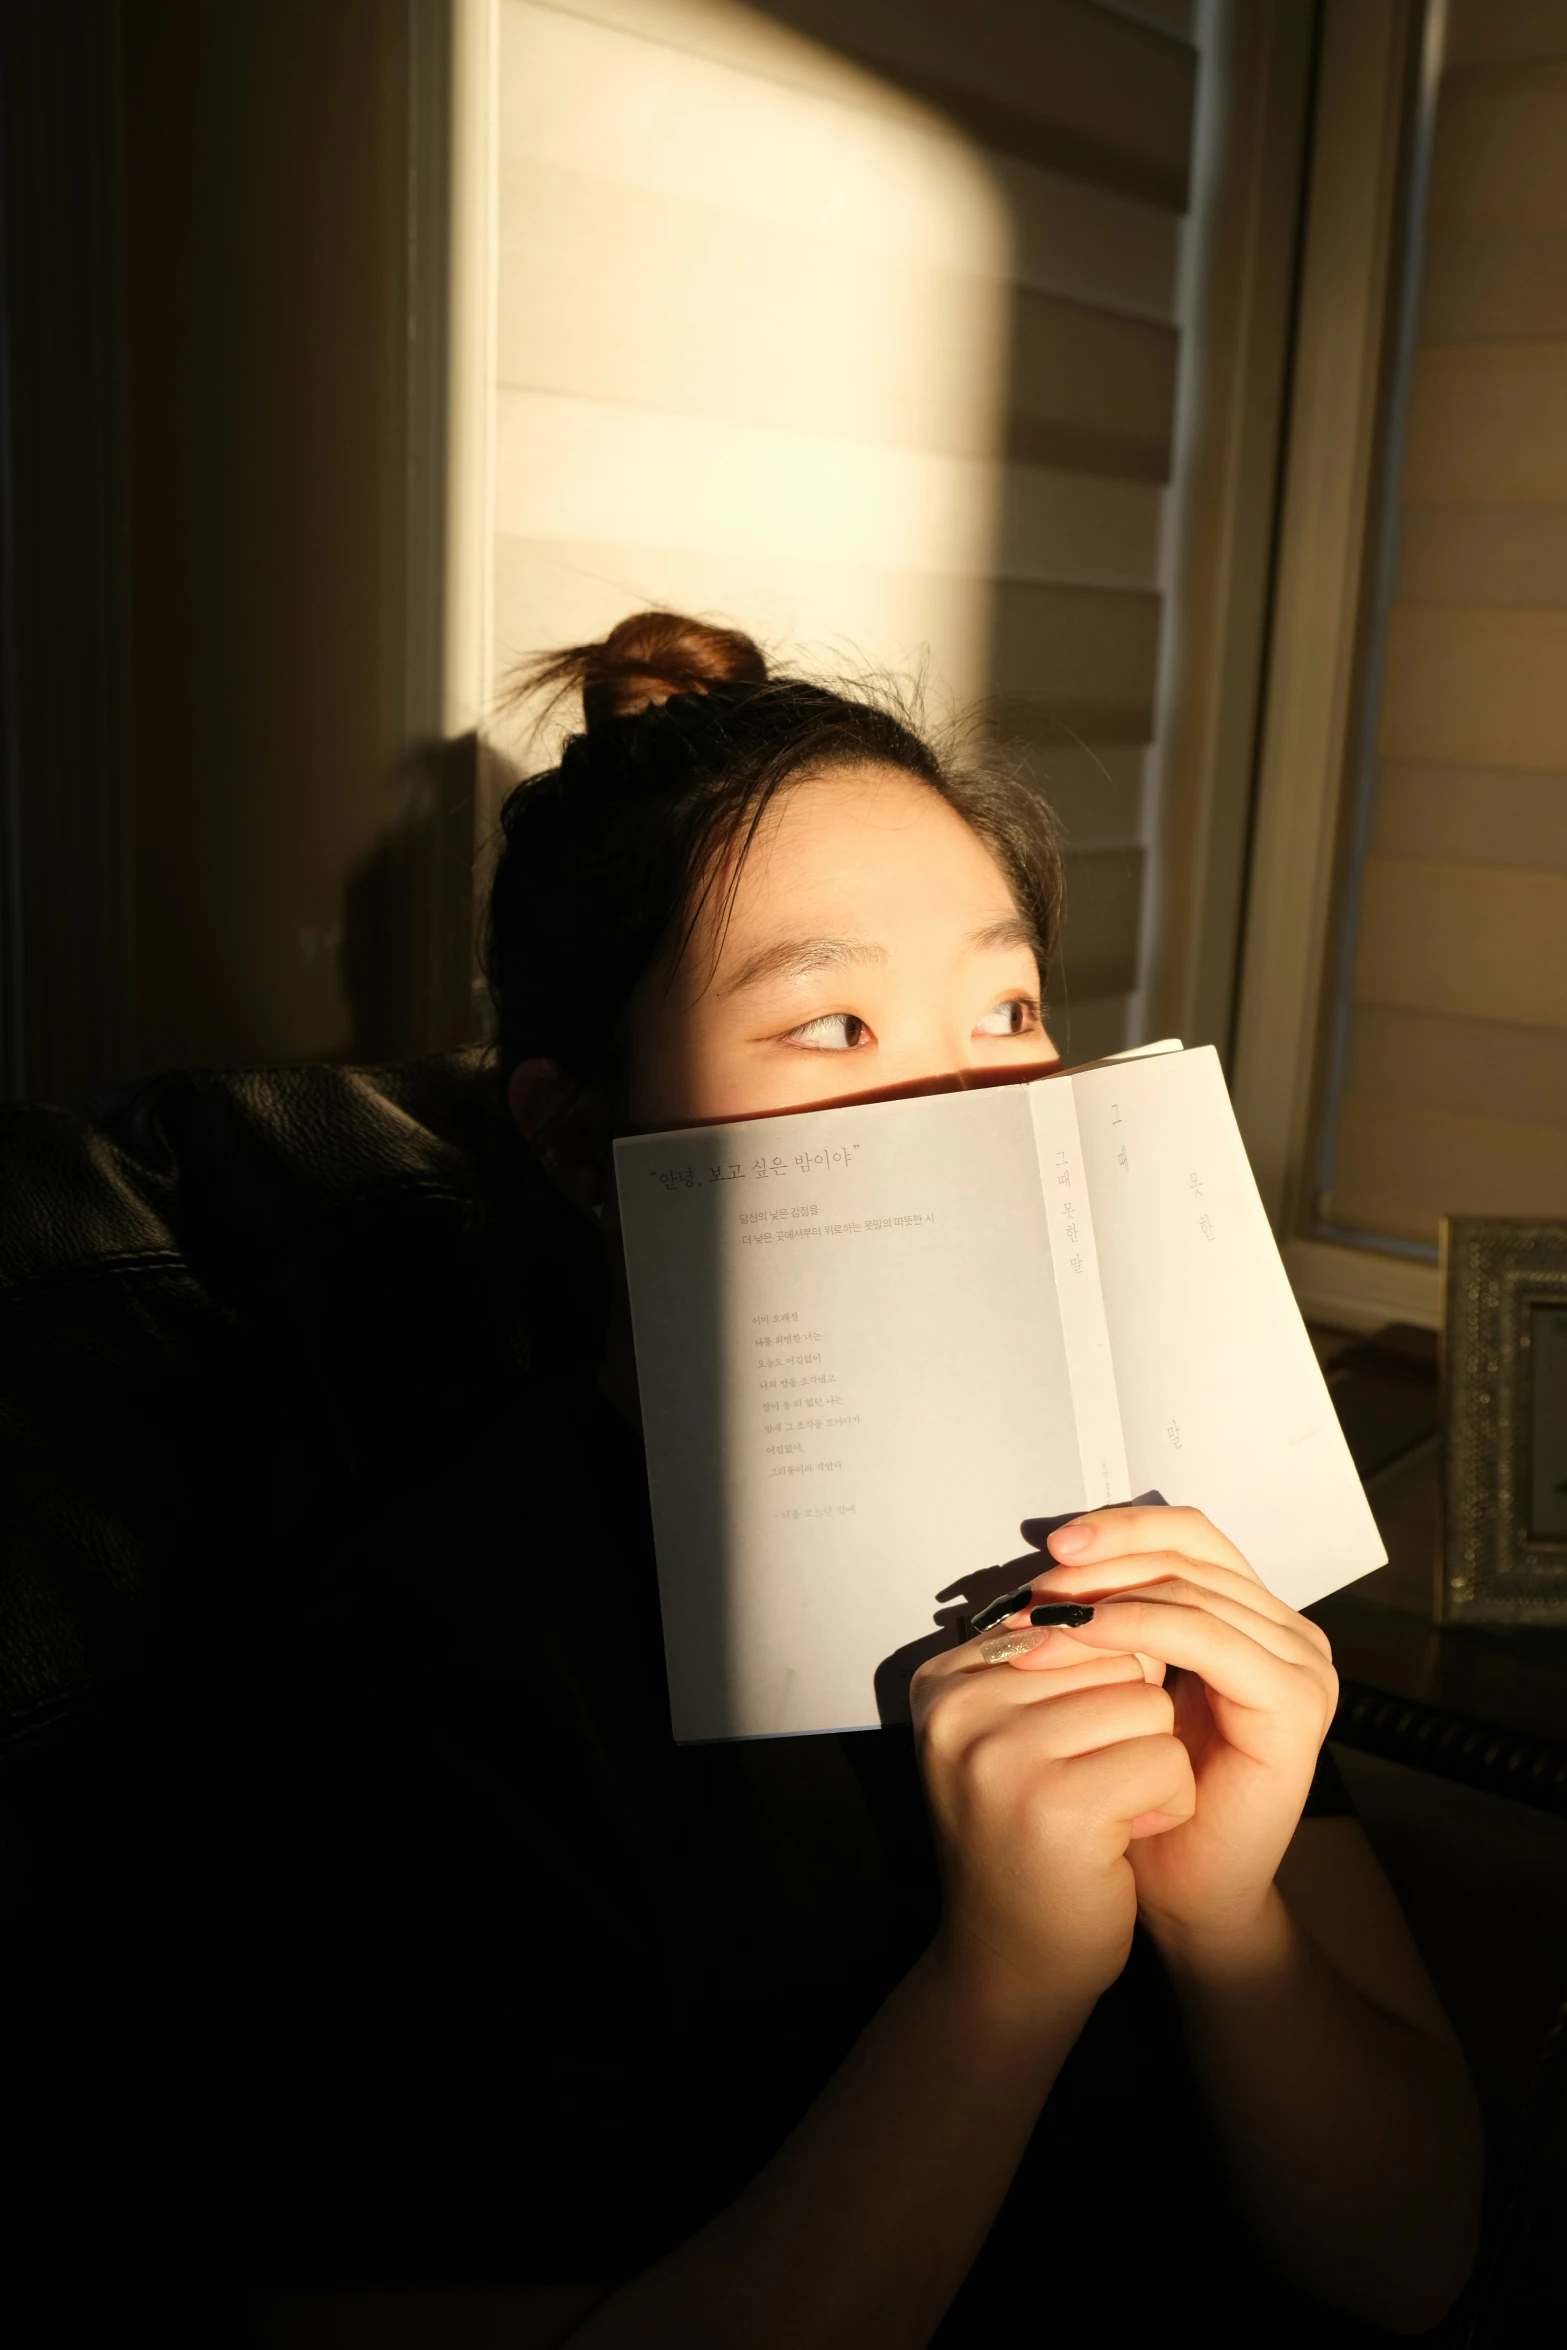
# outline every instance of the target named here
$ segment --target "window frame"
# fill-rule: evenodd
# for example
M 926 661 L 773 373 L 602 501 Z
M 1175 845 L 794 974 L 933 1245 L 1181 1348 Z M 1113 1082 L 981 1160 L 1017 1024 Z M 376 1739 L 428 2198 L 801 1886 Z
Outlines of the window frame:
M 1326 0 L 1313 136 L 1283 504 L 1274 583 L 1232 1065 L 1236 1113 L 1298 1300 L 1309 1319 L 1365 1329 L 1391 1320 L 1440 1326 L 1439 1268 L 1391 1242 L 1323 1235 L 1315 1219 L 1318 1173 L 1331 1102 L 1337 1003 L 1353 933 L 1365 746 L 1374 722 L 1388 486 L 1397 469 L 1399 365 L 1408 312 L 1410 235 L 1445 25 L 1445 0 Z

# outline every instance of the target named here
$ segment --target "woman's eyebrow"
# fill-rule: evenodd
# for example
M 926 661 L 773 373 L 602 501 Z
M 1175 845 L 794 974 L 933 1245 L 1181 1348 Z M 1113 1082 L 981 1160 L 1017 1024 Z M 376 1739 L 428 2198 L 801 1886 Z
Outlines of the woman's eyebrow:
M 1033 928 L 1022 916 L 1014 913 L 981 926 L 969 934 L 967 944 L 972 950 L 983 951 L 1020 946 L 1033 951 L 1036 943 Z
M 798 977 L 814 971 L 887 961 L 887 949 L 871 942 L 832 936 L 777 941 L 750 954 L 719 990 L 727 997 L 773 979 Z

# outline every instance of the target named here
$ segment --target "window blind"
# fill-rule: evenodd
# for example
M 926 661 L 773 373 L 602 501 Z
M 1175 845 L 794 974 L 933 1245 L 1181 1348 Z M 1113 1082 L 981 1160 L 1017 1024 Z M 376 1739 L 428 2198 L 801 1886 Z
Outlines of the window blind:
M 1023 740 L 1068 829 L 1067 1039 L 1078 1055 L 1121 1044 L 1140 953 L 1145 758 L 1156 734 L 1161 527 L 1171 470 L 1179 328 L 1179 235 L 1187 194 L 1198 57 L 1187 0 L 980 0 L 965 10 L 901 0 L 798 0 L 762 13 L 716 0 L 500 0 L 493 676 L 526 651 L 598 633 L 643 601 L 724 616 L 813 663 L 906 671 L 922 660 L 961 697 L 992 699 L 1003 728 Z
M 1359 906 L 1347 1051 L 1330 1175 L 1318 1207 L 1330 1228 L 1431 1246 L 1443 1213 L 1567 1214 L 1567 534 L 1567 6 L 1462 0 L 1453 8 L 1437 108 L 1427 219 L 1424 287 L 1403 460 L 1398 570 L 1381 683 L 1375 806 Z

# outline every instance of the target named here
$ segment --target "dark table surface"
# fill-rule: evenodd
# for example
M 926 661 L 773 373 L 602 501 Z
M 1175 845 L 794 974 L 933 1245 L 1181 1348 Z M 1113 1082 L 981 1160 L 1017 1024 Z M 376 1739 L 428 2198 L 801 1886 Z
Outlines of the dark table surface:
M 1388 1565 L 1309 1610 L 1332 1640 L 1343 1693 L 1333 1735 L 1340 1742 L 1567 1815 L 1567 1632 L 1436 1624 L 1433 1619 L 1440 1534 L 1441 1446 L 1435 1340 L 1429 1333 L 1393 1329 L 1368 1339 L 1314 1331 L 1320 1357 L 1389 1554 Z

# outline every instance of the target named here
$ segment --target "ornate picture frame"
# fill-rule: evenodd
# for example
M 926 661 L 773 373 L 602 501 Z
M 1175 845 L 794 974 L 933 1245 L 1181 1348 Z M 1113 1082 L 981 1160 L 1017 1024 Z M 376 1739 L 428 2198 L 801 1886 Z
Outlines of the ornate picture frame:
M 1455 1216 L 1442 1222 L 1442 1367 L 1446 1442 L 1442 1552 L 1436 1594 L 1439 1620 L 1567 1627 L 1567 1220 Z

